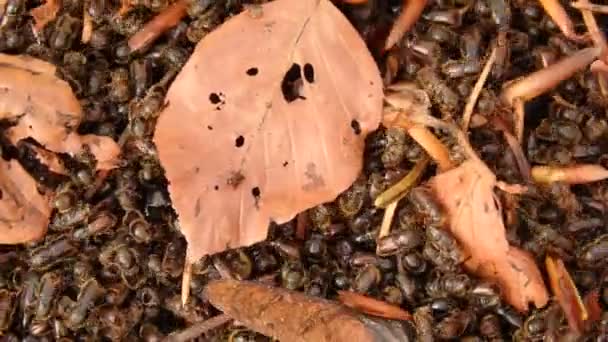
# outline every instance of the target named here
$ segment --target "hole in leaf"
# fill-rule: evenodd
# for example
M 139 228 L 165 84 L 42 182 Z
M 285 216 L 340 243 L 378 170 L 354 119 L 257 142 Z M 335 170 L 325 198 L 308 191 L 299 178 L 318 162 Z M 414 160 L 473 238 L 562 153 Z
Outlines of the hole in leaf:
M 245 142 L 245 138 L 241 135 L 237 137 L 235 141 L 235 146 L 240 148 L 241 147 L 243 146 Z
M 213 130 L 213 126 L 209 125 L 207 127 L 208 130 Z
M 284 99 L 289 103 L 294 101 L 297 99 L 301 99 L 305 100 L 306 98 L 301 95 L 302 91 L 303 82 L 301 74 L 301 68 L 299 64 L 294 63 L 286 73 L 283 78 L 281 85 L 281 89 Z
M 261 191 L 260 191 L 259 187 L 253 187 L 251 191 L 252 195 L 256 200 L 259 199 L 260 195 L 261 195 Z
M 214 190 L 218 191 L 219 190 L 219 186 L 217 185 L 215 185 L 214 188 Z
M 314 70 L 313 66 L 309 63 L 306 63 L 303 68 L 304 76 L 307 82 L 310 83 L 314 83 Z
M 282 165 L 284 166 L 282 167 L 284 167 L 288 166 L 289 162 L 288 161 L 284 161 Z
M 221 100 L 220 96 L 216 93 L 212 93 L 209 95 L 209 99 L 211 103 L 215 105 L 215 104 L 219 104 L 221 101 Z
M 258 69 L 255 67 L 251 67 L 253 68 L 249 68 L 246 72 L 246 74 L 250 76 L 254 76 L 258 74 Z
M 351 127 L 356 135 L 359 135 L 361 132 L 361 128 L 359 122 L 357 120 L 353 119 L 351 122 Z

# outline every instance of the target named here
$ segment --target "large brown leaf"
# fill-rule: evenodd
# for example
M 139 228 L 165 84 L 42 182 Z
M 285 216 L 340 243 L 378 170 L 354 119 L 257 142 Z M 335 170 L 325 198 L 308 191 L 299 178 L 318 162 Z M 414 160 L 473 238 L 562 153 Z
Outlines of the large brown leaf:
M 25 56 L 16 56 L 0 54 L 0 110 L 0 119 L 8 119 L 18 123 L 7 131 L 7 136 L 14 145 L 20 140 L 29 137 L 33 138 L 52 152 L 76 153 L 81 151 L 85 143 L 96 157 L 99 168 L 104 169 L 112 168 L 120 151 L 118 145 L 109 138 L 91 135 L 79 135 L 75 132 L 82 118 L 82 113 L 80 105 L 68 83 L 55 76 L 55 66 L 41 60 Z
M 493 190 L 496 183 L 495 175 L 476 157 L 463 163 L 459 167 L 436 176 L 428 183 L 447 212 L 449 224 L 448 228 L 461 245 L 465 253 L 465 267 L 477 275 L 495 282 L 499 285 L 507 301 L 520 311 L 527 311 L 529 302 L 533 302 L 538 307 L 544 306 L 548 300 L 548 294 L 539 269 L 531 255 L 508 244 L 500 207 Z
M 377 68 L 364 43 L 342 14 L 327 0 L 277 0 L 241 13 L 204 38 L 174 82 L 167 95 L 168 105 L 159 118 L 154 139 L 169 182 L 171 198 L 178 213 L 181 228 L 189 243 L 189 256 L 191 260 L 229 248 L 248 245 L 265 239 L 270 220 L 281 223 L 291 219 L 299 212 L 323 202 L 332 200 L 352 183 L 361 169 L 364 140 L 367 133 L 377 128 L 381 118 L 382 98 L 381 80 Z
M 17 161 L 0 161 L 0 243 L 5 244 L 13 244 L 22 243 L 39 239 L 46 233 L 50 212 L 50 208 L 47 196 L 40 194 L 37 190 L 36 183 Z

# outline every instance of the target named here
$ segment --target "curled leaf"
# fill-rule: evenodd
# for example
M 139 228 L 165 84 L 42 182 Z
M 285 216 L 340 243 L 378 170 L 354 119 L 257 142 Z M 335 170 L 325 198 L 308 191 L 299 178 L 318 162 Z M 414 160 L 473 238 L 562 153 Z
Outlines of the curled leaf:
M 466 254 L 465 267 L 472 272 L 499 285 L 507 301 L 520 311 L 526 311 L 531 300 L 538 308 L 544 306 L 548 300 L 548 295 L 539 270 L 531 255 L 508 244 L 500 207 L 493 191 L 496 181 L 494 174 L 479 160 L 473 159 L 462 163 L 459 167 L 434 177 L 429 184 L 448 215 L 449 224 L 448 228 L 458 241 Z
M 43 237 L 46 232 L 51 211 L 48 197 L 39 193 L 36 182 L 23 168 L 16 160 L 0 162 L 0 243 L 5 244 L 15 244 L 38 240 Z
M 35 32 L 39 32 L 51 21 L 55 19 L 59 10 L 61 6 L 61 0 L 46 0 L 45 3 L 31 10 L 30 13 L 34 20 L 34 28 Z
M 55 76 L 55 67 L 47 62 L 26 56 L 15 56 L 0 54 L 0 115 L 0 119 L 10 120 L 16 124 L 6 130 L 5 134 L 12 143 L 16 144 L 22 139 L 31 137 L 50 151 L 75 154 L 83 149 L 85 144 L 95 156 L 98 162 L 97 167 L 103 169 L 109 169 L 114 167 L 119 151 L 118 145 L 109 138 L 91 135 L 77 135 L 76 130 L 82 117 L 82 111 L 79 103 L 68 83 Z
M 229 20 L 202 40 L 168 91 L 168 104 L 158 119 L 154 140 L 168 179 L 171 198 L 178 214 L 181 228 L 189 243 L 189 259 L 196 260 L 205 255 L 265 240 L 269 221 L 286 222 L 303 210 L 333 199 L 352 184 L 361 170 L 365 136 L 380 125 L 382 103 L 382 83 L 376 65 L 357 32 L 329 0 L 278 0 L 262 5 L 262 15 L 247 10 Z

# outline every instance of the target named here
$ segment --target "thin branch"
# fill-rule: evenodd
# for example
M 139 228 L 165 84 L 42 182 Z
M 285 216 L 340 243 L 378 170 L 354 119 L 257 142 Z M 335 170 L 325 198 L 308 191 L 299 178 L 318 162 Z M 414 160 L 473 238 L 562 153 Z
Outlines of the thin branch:
M 495 62 L 498 48 L 494 47 L 475 85 L 469 97 L 464 110 L 463 117 L 462 128 L 465 133 L 468 129 L 469 125 L 473 111 L 484 85 Z

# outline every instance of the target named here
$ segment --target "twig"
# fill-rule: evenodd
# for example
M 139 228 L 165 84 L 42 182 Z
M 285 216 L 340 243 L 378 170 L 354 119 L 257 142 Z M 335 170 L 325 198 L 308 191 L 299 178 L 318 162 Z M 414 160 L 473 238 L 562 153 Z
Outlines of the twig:
M 502 90 L 501 95 L 502 101 L 511 106 L 517 98 L 527 101 L 536 97 L 552 89 L 560 83 L 567 79 L 593 62 L 599 55 L 601 51 L 598 47 L 592 47 L 579 50 L 573 54 L 554 63 L 545 68 L 538 70 L 519 80 L 510 83 Z
M 388 235 L 389 234 L 394 215 L 396 208 L 398 204 L 398 201 L 394 201 L 386 206 L 380 230 L 376 240 L 378 240 Z M 379 246 L 377 249 L 376 254 L 379 254 L 378 251 Z
M 428 0 L 403 0 L 401 11 L 398 17 L 395 21 L 387 38 L 385 43 L 384 50 L 387 51 L 391 48 L 413 27 L 425 8 Z
M 581 10 L 590 10 L 588 11 L 604 14 L 608 14 L 608 7 L 607 5 L 603 5 L 591 4 L 584 0 L 580 0 L 582 1 L 575 1 L 571 3 L 571 7 Z
M 388 206 L 393 203 L 397 202 L 406 195 L 409 190 L 414 186 L 421 176 L 429 162 L 429 158 L 425 157 L 419 161 L 409 173 L 398 182 L 386 190 L 377 197 L 374 202 L 374 206 L 381 208 L 386 208 L 388 211 Z
M 502 132 L 505 139 L 515 158 L 520 173 L 525 181 L 528 182 L 531 180 L 530 171 L 531 170 L 530 165 L 520 144 L 515 136 L 512 135 L 507 126 L 499 117 L 494 117 L 492 120 L 492 125 Z
M 190 285 L 192 278 L 192 262 L 189 257 L 188 253 L 189 249 L 188 245 L 187 249 L 184 265 L 181 288 L 181 298 L 182 306 L 185 306 L 188 300 L 190 292 Z
M 488 77 L 496 58 L 498 48 L 494 47 L 475 85 L 467 101 L 463 115 L 463 121 L 462 123 L 463 131 L 467 132 L 473 111 L 476 104 L 479 96 Z
M 345 305 L 368 314 L 389 319 L 404 320 L 412 320 L 411 314 L 397 306 L 360 294 L 350 291 L 338 291 L 339 300 Z
M 408 116 L 403 112 L 399 111 L 385 114 L 383 121 L 384 125 L 388 127 L 399 127 L 406 130 L 409 135 L 418 143 L 437 164 L 441 172 L 454 168 L 454 164 L 449 157 L 449 151 L 445 145 L 431 132 L 425 127 L 412 122 L 405 118 Z
M 578 334 L 582 333 L 584 327 L 584 323 L 588 318 L 588 313 L 577 288 L 566 268 L 562 260 L 558 258 L 554 258 L 547 254 L 545 261 L 547 271 L 549 278 L 552 291 L 564 312 L 571 329 Z
M 88 44 L 91 38 L 93 30 L 93 24 L 91 15 L 89 13 L 87 6 L 84 6 L 83 15 L 83 25 L 81 39 L 82 43 L 87 44 Z
M 209 331 L 217 328 L 231 321 L 233 319 L 229 316 L 224 314 L 220 314 L 207 320 L 197 323 L 179 332 L 173 333 L 165 338 L 163 342 L 185 342 L 199 337 Z
M 569 39 L 579 42 L 584 42 L 588 38 L 584 35 L 577 35 L 574 29 L 574 25 L 569 16 L 559 1 L 560 0 L 539 0 L 546 12 L 557 25 L 562 33 Z
M 180 22 L 183 17 L 187 14 L 188 0 L 178 0 L 148 22 L 136 33 L 128 40 L 128 45 L 132 53 L 146 46 L 157 38 L 166 31 Z
M 605 38 L 599 28 L 593 14 L 590 10 L 584 9 L 580 9 L 582 15 L 586 26 L 589 33 L 593 41 L 595 46 L 603 50 L 602 54 L 605 53 L 606 46 L 606 42 Z M 588 4 L 588 0 L 581 0 L 580 3 L 584 4 Z
M 584 184 L 599 181 L 608 178 L 608 169 L 596 164 L 579 164 L 575 165 L 561 167 L 553 166 L 534 166 L 531 171 L 532 178 L 535 182 L 542 183 L 547 183 L 562 182 L 568 184 Z

